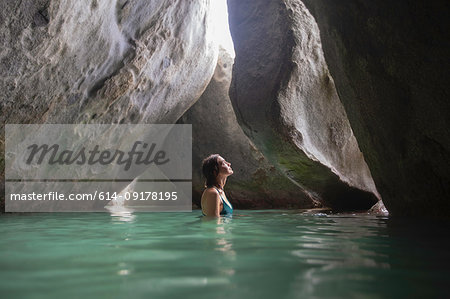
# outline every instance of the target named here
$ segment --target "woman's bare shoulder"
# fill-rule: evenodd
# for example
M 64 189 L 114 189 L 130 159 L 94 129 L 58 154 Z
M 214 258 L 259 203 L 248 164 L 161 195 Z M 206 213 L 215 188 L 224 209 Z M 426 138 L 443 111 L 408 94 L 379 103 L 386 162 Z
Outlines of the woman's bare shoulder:
M 204 193 L 210 193 L 217 194 L 217 190 L 213 187 L 208 187 L 210 188 L 206 188 L 204 191 Z
M 218 194 L 217 190 L 213 187 L 209 188 L 207 188 L 203 191 L 203 195 L 207 197 L 208 198 L 217 198 L 215 197 L 220 195 Z

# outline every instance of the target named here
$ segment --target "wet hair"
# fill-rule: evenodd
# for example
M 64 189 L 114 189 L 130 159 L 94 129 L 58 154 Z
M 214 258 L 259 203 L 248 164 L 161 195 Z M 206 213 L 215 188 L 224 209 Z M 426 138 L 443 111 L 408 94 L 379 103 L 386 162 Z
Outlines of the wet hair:
M 212 154 L 205 158 L 202 163 L 202 170 L 203 174 L 206 179 L 205 183 L 205 187 L 208 188 L 212 187 L 217 185 L 217 179 L 216 179 L 219 172 L 219 167 L 218 158 L 221 156 L 218 154 Z

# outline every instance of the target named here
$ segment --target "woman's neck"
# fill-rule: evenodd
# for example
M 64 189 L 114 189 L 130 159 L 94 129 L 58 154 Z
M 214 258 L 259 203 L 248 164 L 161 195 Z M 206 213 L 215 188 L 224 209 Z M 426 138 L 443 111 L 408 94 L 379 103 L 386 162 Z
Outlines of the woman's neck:
M 224 187 L 226 183 L 227 177 L 225 176 L 221 177 L 223 176 L 219 176 L 218 178 L 217 176 L 217 187 L 218 187 L 223 190 Z

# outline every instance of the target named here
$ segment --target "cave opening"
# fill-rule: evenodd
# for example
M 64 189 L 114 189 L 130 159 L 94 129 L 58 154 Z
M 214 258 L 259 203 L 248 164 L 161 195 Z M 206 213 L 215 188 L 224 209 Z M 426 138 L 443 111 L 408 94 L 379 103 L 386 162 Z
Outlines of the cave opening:
M 213 0 L 211 6 L 212 4 L 212 18 L 214 19 L 215 27 L 215 38 L 218 45 L 225 49 L 228 54 L 233 58 L 235 57 L 235 54 L 233 42 L 230 31 L 228 19 L 228 9 L 227 0 Z

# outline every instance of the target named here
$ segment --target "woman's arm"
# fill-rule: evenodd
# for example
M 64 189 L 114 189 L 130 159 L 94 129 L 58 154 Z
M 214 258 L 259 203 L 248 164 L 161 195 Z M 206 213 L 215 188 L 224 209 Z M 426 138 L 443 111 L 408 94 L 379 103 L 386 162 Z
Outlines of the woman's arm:
M 220 206 L 221 202 L 219 194 L 214 190 L 210 190 L 206 195 L 207 206 L 206 209 L 207 215 L 210 216 L 220 217 L 221 208 Z

